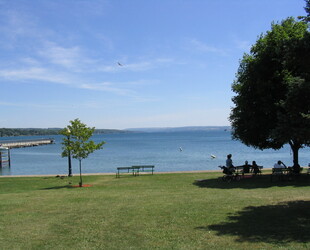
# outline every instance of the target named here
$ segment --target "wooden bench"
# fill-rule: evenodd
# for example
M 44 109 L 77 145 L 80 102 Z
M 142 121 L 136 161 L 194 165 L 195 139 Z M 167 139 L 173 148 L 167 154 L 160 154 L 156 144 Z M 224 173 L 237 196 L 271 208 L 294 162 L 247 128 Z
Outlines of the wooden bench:
M 133 176 L 138 176 L 140 172 L 151 172 L 153 176 L 154 170 L 155 165 L 135 165 L 137 166 L 125 167 L 118 167 L 117 170 L 116 174 L 116 178 L 119 178 L 121 173 L 126 173 L 131 174 L 131 172 Z

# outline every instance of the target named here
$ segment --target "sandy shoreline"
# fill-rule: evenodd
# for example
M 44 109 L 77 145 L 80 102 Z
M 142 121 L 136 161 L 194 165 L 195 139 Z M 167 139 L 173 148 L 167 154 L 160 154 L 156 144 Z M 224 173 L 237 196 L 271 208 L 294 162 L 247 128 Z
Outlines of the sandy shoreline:
M 159 172 L 154 172 L 154 174 L 167 174 L 184 173 L 205 173 L 218 172 L 222 172 L 222 170 L 195 170 L 193 171 L 177 171 Z M 67 177 L 67 174 L 60 174 L 56 175 L 54 174 L 51 174 L 47 175 L 6 175 L 0 176 L 0 178 L 19 177 L 50 177 L 63 176 Z M 100 175 L 107 176 L 112 175 L 116 175 L 116 173 L 82 173 L 83 176 L 89 176 Z M 271 170 L 271 168 L 264 168 L 264 170 Z M 79 176 L 79 174 L 75 174 L 74 176 Z
M 196 171 L 180 171 L 158 172 L 154 172 L 154 174 L 165 174 L 182 173 L 198 173 L 217 172 L 221 172 L 221 170 L 198 170 Z M 50 174 L 46 175 L 8 175 L 0 176 L 0 178 L 11 177 L 56 177 L 57 175 L 53 174 Z M 83 176 L 87 176 L 102 175 L 116 175 L 116 173 L 82 173 Z M 59 177 L 60 176 L 66 176 L 67 178 L 67 174 L 58 174 Z M 72 176 L 79 176 L 79 174 L 75 174 Z

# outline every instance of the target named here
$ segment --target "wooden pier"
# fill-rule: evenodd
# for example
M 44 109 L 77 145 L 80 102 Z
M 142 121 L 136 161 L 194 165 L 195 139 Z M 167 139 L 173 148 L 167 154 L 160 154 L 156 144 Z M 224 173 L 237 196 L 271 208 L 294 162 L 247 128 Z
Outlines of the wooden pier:
M 56 141 L 54 139 L 48 138 L 50 139 L 46 139 L 26 140 L 12 141 L 6 140 L 0 141 L 0 168 L 5 167 L 11 167 L 11 160 L 10 149 L 13 148 L 18 148 L 31 147 L 43 145 L 52 144 Z
M 14 148 L 31 147 L 42 145 L 54 144 L 54 139 L 48 138 L 50 139 L 45 139 L 25 140 L 14 140 L 16 141 L 10 140 L 6 140 L 0 141 L 0 168 L 5 167 L 10 167 L 11 165 L 10 149 Z
M 38 139 L 34 140 L 27 140 L 9 141 L 0 141 L 0 147 L 9 148 L 9 149 L 13 148 L 30 147 L 36 146 L 43 145 L 53 144 L 54 143 L 54 139 Z

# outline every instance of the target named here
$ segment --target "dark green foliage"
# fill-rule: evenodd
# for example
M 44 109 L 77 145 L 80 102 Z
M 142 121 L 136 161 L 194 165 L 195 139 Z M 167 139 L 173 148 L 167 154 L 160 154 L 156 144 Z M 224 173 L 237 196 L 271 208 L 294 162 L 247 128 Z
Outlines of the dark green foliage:
M 306 4 L 305 8 L 304 8 L 307 14 L 307 16 L 299 16 L 298 18 L 306 22 L 310 22 L 310 0 L 305 0 Z
M 246 145 L 261 149 L 269 148 L 278 149 L 288 142 L 291 146 L 294 154 L 294 160 L 298 162 L 298 151 L 301 147 L 310 145 L 310 72 L 310 35 L 305 22 L 297 22 L 293 18 L 289 18 L 278 24 L 272 24 L 272 29 L 265 34 L 260 36 L 256 43 L 252 46 L 250 54 L 245 54 L 242 60 L 234 82 L 232 87 L 233 91 L 237 94 L 233 99 L 235 106 L 232 110 L 230 117 L 233 129 L 233 138 L 241 140 Z

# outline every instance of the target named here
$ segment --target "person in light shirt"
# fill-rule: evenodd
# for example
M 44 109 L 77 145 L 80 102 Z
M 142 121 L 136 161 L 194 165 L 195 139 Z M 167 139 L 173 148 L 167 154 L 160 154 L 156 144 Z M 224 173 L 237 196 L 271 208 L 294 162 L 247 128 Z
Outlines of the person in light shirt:
M 232 155 L 230 154 L 227 155 L 226 163 L 226 167 L 229 168 L 234 167 L 233 164 L 231 157 L 232 159 Z
M 232 159 L 232 155 L 230 154 L 227 155 L 226 165 L 227 169 L 231 172 L 235 172 L 235 168 L 234 166 L 231 157 Z
M 278 162 L 274 164 L 274 168 L 286 168 L 286 165 L 282 162 L 279 160 Z

